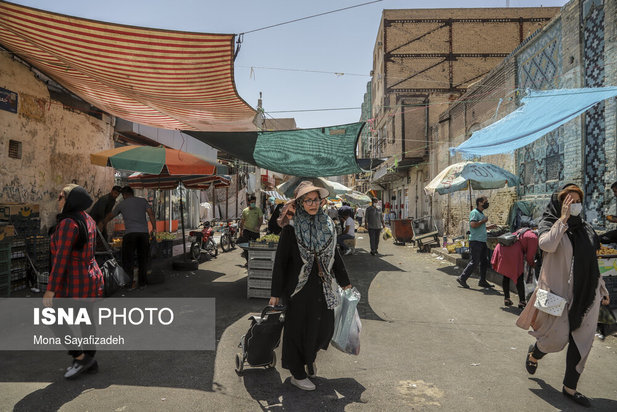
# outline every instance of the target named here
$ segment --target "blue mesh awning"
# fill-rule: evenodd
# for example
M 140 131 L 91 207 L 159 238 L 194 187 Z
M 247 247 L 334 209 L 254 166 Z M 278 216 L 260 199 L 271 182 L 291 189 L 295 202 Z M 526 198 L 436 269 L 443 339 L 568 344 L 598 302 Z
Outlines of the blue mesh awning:
M 532 90 L 521 101 L 521 107 L 498 121 L 472 134 L 470 138 L 457 147 L 450 148 L 450 153 L 453 157 L 457 152 L 470 156 L 477 155 L 481 156 L 508 153 L 527 145 L 573 119 L 601 101 L 617 96 L 617 87 L 602 87 L 600 88 L 561 89 L 539 91 Z

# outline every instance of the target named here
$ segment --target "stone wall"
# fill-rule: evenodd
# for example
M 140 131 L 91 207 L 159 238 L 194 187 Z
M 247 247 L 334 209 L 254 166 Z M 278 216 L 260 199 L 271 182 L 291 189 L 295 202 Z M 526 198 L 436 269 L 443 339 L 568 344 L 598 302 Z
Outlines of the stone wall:
M 0 175 L 0 202 L 27 202 L 40 204 L 41 219 L 43 230 L 52 223 L 56 213 L 57 196 L 63 185 L 74 182 L 85 187 L 95 199 L 109 192 L 114 180 L 113 169 L 90 165 L 89 153 L 113 148 L 113 128 L 110 117 L 104 114 L 98 118 L 50 98 L 50 93 L 45 83 L 38 79 L 29 67 L 13 59 L 9 53 L 2 51 L 0 55 L 0 87 L 18 93 L 18 113 L 0 110 Z M 21 159 L 9 158 L 9 140 L 21 142 Z

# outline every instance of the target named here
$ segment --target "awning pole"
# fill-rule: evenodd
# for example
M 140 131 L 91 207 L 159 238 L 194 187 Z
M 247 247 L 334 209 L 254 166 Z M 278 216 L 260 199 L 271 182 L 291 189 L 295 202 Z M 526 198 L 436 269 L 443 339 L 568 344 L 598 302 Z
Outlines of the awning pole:
M 229 198 L 229 186 L 227 186 L 226 189 L 226 210 L 225 219 L 228 220 L 229 218 L 228 214 Z

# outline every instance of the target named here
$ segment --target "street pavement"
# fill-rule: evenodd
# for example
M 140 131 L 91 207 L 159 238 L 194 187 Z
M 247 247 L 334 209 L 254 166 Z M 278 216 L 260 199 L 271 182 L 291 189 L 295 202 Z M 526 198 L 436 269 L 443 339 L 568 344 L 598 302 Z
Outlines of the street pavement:
M 458 411 L 534 411 L 579 410 L 560 393 L 565 363 L 565 352 L 547 355 L 540 363 L 535 376 L 528 375 L 524 367 L 525 352 L 534 339 L 514 324 L 520 309 L 503 307 L 502 291 L 477 288 L 477 279 L 470 279 L 471 289 L 463 289 L 454 281 L 461 269 L 437 254 L 418 253 L 411 245 L 394 245 L 391 240 L 380 243 L 380 257 L 368 254 L 368 234 L 358 233 L 356 254 L 344 257 L 352 283 L 363 295 L 358 309 L 362 320 L 361 349 L 359 356 L 345 354 L 331 347 L 318 354 L 315 392 L 304 392 L 290 385 L 288 371 L 281 369 L 247 368 L 241 378 L 234 372 L 234 359 L 240 339 L 250 325 L 249 316 L 260 311 L 267 303 L 266 299 L 246 299 L 246 270 L 238 248 L 201 264 L 197 272 L 176 272 L 166 269 L 166 282 L 131 293 L 143 297 L 216 297 L 216 351 L 101 351 L 96 355 L 101 369 L 97 374 L 87 374 L 74 381 L 65 381 L 62 376 L 69 359 L 64 352 L 0 352 L 0 410 L 37 411 L 53 410 L 72 411 L 411 411 L 437 410 Z M 593 399 L 593 411 L 617 411 L 617 336 L 608 336 L 605 341 L 596 340 L 579 384 L 579 391 Z M 276 353 L 280 363 L 280 347 Z

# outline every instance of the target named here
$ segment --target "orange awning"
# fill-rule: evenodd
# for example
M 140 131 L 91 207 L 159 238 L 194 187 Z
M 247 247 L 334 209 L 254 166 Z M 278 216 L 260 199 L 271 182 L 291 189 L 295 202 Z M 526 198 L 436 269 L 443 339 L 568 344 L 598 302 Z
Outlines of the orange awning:
M 234 35 L 193 33 L 135 27 L 95 21 L 58 14 L 0 1 L 0 44 L 52 78 L 57 82 L 89 103 L 111 114 L 130 121 L 159 128 L 208 131 L 254 131 L 253 119 L 256 113 L 237 93 L 233 78 Z

